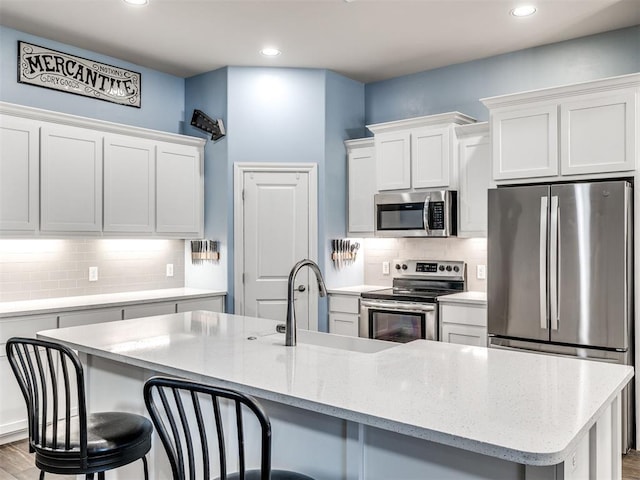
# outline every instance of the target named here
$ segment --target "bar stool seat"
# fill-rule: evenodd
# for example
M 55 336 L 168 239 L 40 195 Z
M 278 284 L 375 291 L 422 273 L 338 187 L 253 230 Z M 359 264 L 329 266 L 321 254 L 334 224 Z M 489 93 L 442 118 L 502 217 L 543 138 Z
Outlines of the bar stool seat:
M 35 462 L 37 467 L 50 473 L 71 474 L 78 473 L 97 472 L 114 469 L 128 464 L 145 456 L 151 447 L 152 424 L 144 416 L 121 412 L 100 412 L 87 415 L 87 457 L 86 466 L 82 467 L 80 458 L 73 458 L 68 451 L 59 449 L 36 449 Z M 70 439 L 69 446 L 70 450 L 80 450 L 80 435 L 78 424 L 74 423 L 70 429 Z M 60 421 L 58 429 L 58 445 L 64 444 L 64 421 Z M 53 440 L 50 429 L 46 444 L 53 445 Z

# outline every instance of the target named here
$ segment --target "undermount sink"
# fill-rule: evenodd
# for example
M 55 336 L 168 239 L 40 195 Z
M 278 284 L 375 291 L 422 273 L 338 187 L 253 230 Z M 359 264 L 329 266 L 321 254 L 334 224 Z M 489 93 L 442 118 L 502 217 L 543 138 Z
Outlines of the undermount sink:
M 346 336 L 320 332 L 298 329 L 297 334 L 298 344 L 306 344 L 351 351 L 362 353 L 375 353 L 397 346 L 397 343 L 365 338 Z

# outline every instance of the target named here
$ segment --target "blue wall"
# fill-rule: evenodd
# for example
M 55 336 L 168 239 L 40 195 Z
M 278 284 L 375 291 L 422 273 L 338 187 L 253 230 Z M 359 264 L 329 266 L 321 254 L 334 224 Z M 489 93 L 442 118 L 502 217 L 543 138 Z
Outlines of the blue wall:
M 216 240 L 220 242 L 221 262 L 193 266 L 189 261 L 185 265 L 186 287 L 227 290 L 227 269 L 230 251 L 228 240 L 228 232 L 233 231 L 232 220 L 227 214 L 228 193 L 232 188 L 228 182 L 230 168 L 228 162 L 228 136 L 213 142 L 210 136 L 190 125 L 190 118 L 194 109 L 199 109 L 212 118 L 221 119 L 227 128 L 227 68 L 222 68 L 217 70 L 189 78 L 185 80 L 185 134 L 207 138 L 204 157 L 205 205 L 205 226 L 204 235 L 206 239 Z M 234 311 L 228 304 L 226 311 Z
M 184 117 L 184 79 L 142 67 L 110 57 L 38 37 L 0 26 L 0 101 L 18 104 L 86 117 L 180 134 Z M 142 95 L 140 109 L 116 104 L 91 98 L 25 84 L 17 83 L 17 45 L 18 39 L 41 46 L 135 71 L 141 73 L 142 81 L 141 91 Z
M 223 240 L 224 268 L 198 267 L 189 286 L 205 286 L 211 288 L 224 288 L 228 291 L 227 310 L 233 311 L 234 296 L 233 205 L 233 164 L 240 162 L 316 163 L 318 168 L 318 261 L 330 285 L 362 282 L 362 269 L 350 273 L 352 277 L 333 271 L 329 256 L 329 238 L 344 236 L 346 230 L 345 205 L 346 159 L 343 141 L 348 138 L 361 137 L 364 133 L 364 85 L 331 72 L 314 69 L 229 67 L 187 79 L 185 109 L 188 114 L 194 108 L 199 108 L 211 116 L 223 118 L 228 130 L 227 137 L 215 143 L 208 143 L 205 151 L 206 217 L 206 237 Z M 326 302 L 321 301 L 319 310 L 320 330 L 327 330 Z
M 640 26 L 636 26 L 581 38 L 418 73 L 383 81 L 367 84 L 365 88 L 366 110 L 366 123 L 370 124 L 451 111 L 459 111 L 481 120 L 488 120 L 488 111 L 479 100 L 481 98 L 566 84 L 631 73 L 640 72 Z
M 325 202 L 319 206 L 319 214 L 325 221 L 324 245 L 320 244 L 320 251 L 324 258 L 323 270 L 328 286 L 334 287 L 364 284 L 364 269 L 359 265 L 347 265 L 340 270 L 335 269 L 330 257 L 331 250 L 330 239 L 345 237 L 347 221 L 347 158 L 344 143 L 347 139 L 360 138 L 364 136 L 364 85 L 360 83 L 332 72 L 327 72 L 326 77 L 325 163 L 325 183 L 319 187 L 326 189 L 324 196 Z

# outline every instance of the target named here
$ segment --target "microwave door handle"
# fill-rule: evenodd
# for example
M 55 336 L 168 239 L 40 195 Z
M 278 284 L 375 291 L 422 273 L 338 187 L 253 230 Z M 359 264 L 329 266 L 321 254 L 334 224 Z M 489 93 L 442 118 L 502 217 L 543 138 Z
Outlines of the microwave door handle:
M 431 230 L 429 223 L 429 215 L 428 215 L 430 203 L 430 197 L 426 197 L 424 204 L 423 213 L 423 220 L 424 228 L 427 232 Z
M 547 330 L 547 238 L 548 202 L 548 197 L 545 196 L 540 198 L 539 255 L 539 297 L 540 319 L 540 326 L 543 330 Z

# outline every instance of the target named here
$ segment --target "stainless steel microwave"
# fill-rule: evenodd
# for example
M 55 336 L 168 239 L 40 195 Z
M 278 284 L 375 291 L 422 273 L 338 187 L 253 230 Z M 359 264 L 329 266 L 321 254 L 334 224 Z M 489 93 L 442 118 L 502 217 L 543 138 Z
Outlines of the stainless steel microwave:
M 449 190 L 431 190 L 433 191 L 402 193 L 381 193 L 375 195 L 375 235 L 381 237 L 448 237 L 457 235 L 457 192 Z

